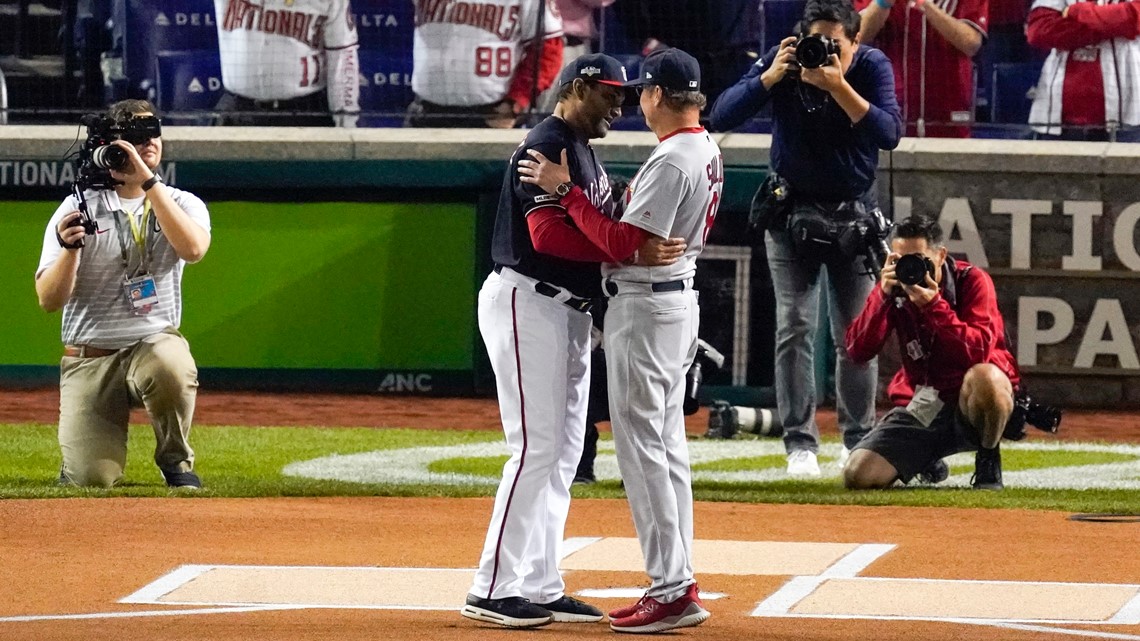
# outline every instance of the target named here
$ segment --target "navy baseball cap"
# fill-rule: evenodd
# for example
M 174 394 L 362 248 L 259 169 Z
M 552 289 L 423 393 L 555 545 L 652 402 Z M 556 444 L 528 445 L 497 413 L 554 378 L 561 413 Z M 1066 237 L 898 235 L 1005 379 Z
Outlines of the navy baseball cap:
M 641 65 L 640 77 L 624 84 L 628 87 L 639 87 L 653 85 L 680 91 L 700 91 L 700 65 L 695 58 L 681 49 L 668 48 L 656 50 L 644 59 Z
M 582 55 L 567 65 L 562 71 L 559 77 L 558 86 L 563 86 L 578 78 L 588 81 L 620 87 L 626 82 L 627 78 L 625 67 L 616 59 L 606 54 L 597 53 Z

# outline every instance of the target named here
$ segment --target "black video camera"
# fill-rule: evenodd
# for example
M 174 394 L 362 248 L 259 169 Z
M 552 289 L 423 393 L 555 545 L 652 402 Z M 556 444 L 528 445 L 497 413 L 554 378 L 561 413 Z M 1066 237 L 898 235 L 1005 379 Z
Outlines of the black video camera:
M 800 68 L 818 68 L 830 64 L 830 56 L 839 54 L 839 44 L 837 40 L 820 34 L 801 35 L 794 44 L 796 61 Z
M 920 253 L 906 254 L 899 258 L 895 265 L 896 276 L 900 283 L 911 286 L 925 284 L 927 275 L 935 279 L 935 265 L 930 258 Z
M 123 182 L 111 177 L 110 170 L 122 171 L 129 165 L 129 155 L 127 151 L 112 143 L 117 140 L 124 140 L 134 145 L 141 145 L 153 138 L 161 137 L 161 121 L 153 115 L 128 115 L 125 120 L 117 121 L 105 115 L 97 114 L 87 114 L 81 118 L 81 124 L 87 126 L 87 137 L 76 157 L 77 166 L 71 192 L 76 196 L 81 216 L 68 226 L 82 226 L 87 236 L 97 233 L 98 226 L 94 217 L 89 211 L 84 193 L 88 190 L 99 190 L 112 189 Z M 75 246 L 63 245 L 69 248 L 83 247 L 81 239 Z
M 1025 428 L 1027 424 L 1045 432 L 1054 433 L 1058 432 L 1062 419 L 1062 409 L 1035 402 L 1024 388 L 1019 388 L 1016 393 L 1014 400 L 1014 407 L 1003 433 L 1003 438 L 1016 441 L 1026 437 Z
M 87 126 L 87 138 L 79 153 L 79 170 L 77 174 L 77 181 L 85 189 L 104 189 L 111 188 L 120 183 L 110 178 L 109 170 L 121 171 L 129 165 L 129 157 L 127 151 L 112 143 L 117 140 L 123 140 L 133 145 L 141 145 L 151 139 L 161 137 L 161 122 L 155 115 L 128 115 L 126 119 L 117 121 L 104 115 L 89 114 L 81 117 L 81 123 Z

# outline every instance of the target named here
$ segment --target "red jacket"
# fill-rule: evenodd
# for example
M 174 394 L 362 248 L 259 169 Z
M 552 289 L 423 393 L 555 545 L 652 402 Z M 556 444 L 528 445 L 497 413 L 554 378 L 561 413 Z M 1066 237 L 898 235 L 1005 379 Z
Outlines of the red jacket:
M 1003 319 L 999 311 L 993 281 L 987 273 L 962 261 L 946 260 L 939 294 L 925 308 L 919 309 L 908 301 L 899 306 L 876 285 L 861 312 L 846 332 L 846 348 L 850 357 L 859 362 L 869 361 L 880 352 L 893 330 L 897 335 L 903 367 L 893 377 L 888 389 L 889 398 L 894 405 L 905 406 L 911 400 L 915 386 L 926 384 L 938 390 L 943 402 L 955 403 L 966 372 L 977 363 L 992 363 L 1004 372 L 1016 388 L 1020 380 L 1015 359 L 1008 349 Z

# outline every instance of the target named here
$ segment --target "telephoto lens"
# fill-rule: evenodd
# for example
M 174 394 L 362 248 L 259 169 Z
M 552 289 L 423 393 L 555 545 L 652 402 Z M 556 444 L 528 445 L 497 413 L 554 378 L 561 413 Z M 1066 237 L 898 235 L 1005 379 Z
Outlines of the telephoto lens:
M 100 168 L 119 171 L 125 169 L 129 163 L 129 157 L 127 151 L 116 145 L 105 145 L 96 149 L 92 154 L 92 162 Z

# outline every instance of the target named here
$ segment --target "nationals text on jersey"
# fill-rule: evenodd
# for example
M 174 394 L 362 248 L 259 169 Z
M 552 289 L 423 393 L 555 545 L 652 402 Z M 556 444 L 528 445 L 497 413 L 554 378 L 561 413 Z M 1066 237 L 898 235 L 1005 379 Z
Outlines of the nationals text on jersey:
M 520 6 L 505 7 L 495 3 L 459 2 L 452 0 L 427 0 L 417 4 L 415 22 L 416 27 L 429 23 L 443 23 L 464 24 L 488 31 L 503 41 L 513 40 L 519 28 Z
M 315 49 L 320 49 L 323 38 L 324 26 L 327 20 L 327 16 L 311 14 L 297 11 L 267 9 L 248 0 L 229 0 L 222 23 L 223 29 L 227 31 L 242 29 L 280 35 L 298 40 Z

